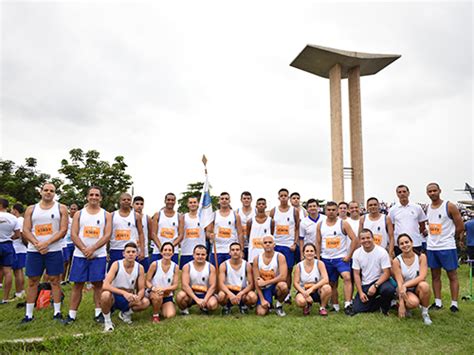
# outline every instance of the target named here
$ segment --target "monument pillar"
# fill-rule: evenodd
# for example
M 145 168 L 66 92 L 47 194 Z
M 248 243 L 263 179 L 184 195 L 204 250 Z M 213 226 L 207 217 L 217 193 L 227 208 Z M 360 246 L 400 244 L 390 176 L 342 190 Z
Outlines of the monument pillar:
M 331 149 L 332 187 L 332 199 L 339 202 L 344 200 L 343 160 L 343 144 L 342 121 L 341 86 L 341 64 L 336 64 L 329 70 L 330 94 L 331 130 Z

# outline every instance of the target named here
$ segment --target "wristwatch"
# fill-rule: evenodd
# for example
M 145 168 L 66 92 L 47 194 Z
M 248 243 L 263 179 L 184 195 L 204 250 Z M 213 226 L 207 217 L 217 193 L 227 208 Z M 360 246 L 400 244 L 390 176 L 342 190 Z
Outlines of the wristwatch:
M 377 290 L 379 287 L 380 286 L 376 283 L 374 283 L 374 286 Z

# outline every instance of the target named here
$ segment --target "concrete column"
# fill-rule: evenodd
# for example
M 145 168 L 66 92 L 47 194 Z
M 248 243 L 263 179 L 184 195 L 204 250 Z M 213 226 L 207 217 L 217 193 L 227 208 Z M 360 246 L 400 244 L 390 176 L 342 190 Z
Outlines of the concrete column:
M 363 157 L 362 134 L 361 111 L 360 86 L 360 66 L 355 67 L 350 69 L 348 73 L 349 106 L 350 124 L 350 137 L 351 159 L 351 165 L 353 170 L 352 187 L 352 199 L 360 203 L 364 203 L 364 180 Z
M 341 64 L 336 64 L 329 70 L 330 88 L 330 98 L 331 120 L 331 134 L 332 184 L 332 198 L 337 202 L 344 201 L 344 195 L 343 164 L 343 145 L 342 122 L 341 91 Z

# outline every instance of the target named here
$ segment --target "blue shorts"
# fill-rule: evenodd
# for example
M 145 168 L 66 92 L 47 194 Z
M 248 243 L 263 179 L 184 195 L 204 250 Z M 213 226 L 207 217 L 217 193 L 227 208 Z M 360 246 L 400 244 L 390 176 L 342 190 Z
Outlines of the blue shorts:
M 147 273 L 150 265 L 150 258 L 146 257 L 142 260 L 138 262 L 144 267 L 144 272 Z
M 104 281 L 106 274 L 106 257 L 101 257 L 90 259 L 74 256 L 72 262 L 70 274 L 69 279 L 70 281 L 79 283 L 86 282 L 95 282 Z
M 43 274 L 46 269 L 46 273 L 51 276 L 56 276 L 62 274 L 64 270 L 63 256 L 62 251 L 49 252 L 43 255 L 38 252 L 29 252 L 28 250 L 26 258 L 26 275 L 29 277 L 35 277 L 43 275 Z
M 185 265 L 191 261 L 193 261 L 193 255 L 181 255 L 179 263 L 179 266 L 180 270 L 182 269 L 184 265 Z
M 110 249 L 109 252 L 109 262 L 107 266 L 107 271 L 108 271 L 113 263 L 113 262 L 124 259 L 123 252 L 123 250 Z
M 26 264 L 26 251 L 25 253 L 21 253 L 15 254 L 15 258 L 14 261 L 12 265 L 12 269 L 15 270 L 19 270 L 24 268 Z
M 456 249 L 452 249 L 448 250 L 427 250 L 427 254 L 428 266 L 433 269 L 438 269 L 442 268 L 448 271 L 452 271 L 458 269 L 458 258 Z
M 289 247 L 284 246 L 280 246 L 276 245 L 274 249 L 275 251 L 280 253 L 284 255 L 287 263 L 288 270 L 290 273 L 292 268 L 293 268 L 295 260 L 295 252 L 291 251 Z
M 313 302 L 317 303 L 321 303 L 321 300 L 320 295 L 317 289 L 316 291 L 310 294 L 311 298 L 312 298 Z
M 349 262 L 344 262 L 342 258 L 330 259 L 326 259 L 322 258 L 321 260 L 322 260 L 326 267 L 329 279 L 329 281 L 334 282 L 338 280 L 339 275 L 343 273 L 344 272 L 351 272 L 351 263 Z
M 244 254 L 243 259 L 247 261 L 248 261 L 248 255 L 249 255 L 248 253 L 249 249 L 248 247 L 244 247 Z
M 232 257 L 230 255 L 229 253 L 217 253 L 217 261 L 218 265 L 219 265 Z M 209 258 L 209 262 L 217 268 L 219 267 L 215 265 L 215 261 L 214 252 L 212 252 Z
M 174 296 L 166 296 L 168 297 L 164 297 L 163 300 L 162 304 L 164 304 L 168 302 L 174 302 L 173 297 Z
M 206 293 L 195 293 L 196 296 L 201 299 L 204 299 L 206 295 Z M 195 305 L 197 303 L 194 301 L 195 300 L 191 298 L 191 302 L 189 306 Z
M 74 244 L 68 244 L 67 246 L 62 249 L 63 255 L 64 263 L 71 261 L 71 260 L 73 256 L 74 248 Z
M 264 298 L 271 306 L 273 302 L 273 297 L 276 297 L 276 285 L 274 284 L 270 286 L 261 290 Z M 257 302 L 257 305 L 261 305 L 262 303 L 260 297 L 259 298 Z
M 10 267 L 13 265 L 15 258 L 15 253 L 14 249 L 13 244 L 10 240 L 6 242 L 0 243 L 0 266 Z
M 154 254 L 151 255 L 151 259 L 150 264 L 155 261 L 163 259 L 162 258 L 162 256 L 163 255 L 154 253 Z M 172 256 L 171 260 L 175 263 L 178 264 L 179 254 L 177 253 L 176 253 Z
M 123 296 L 119 294 L 113 293 L 114 301 L 114 303 L 111 310 L 112 312 L 117 309 L 123 312 L 125 312 L 129 311 L 130 308 L 129 303 L 124 296 Z

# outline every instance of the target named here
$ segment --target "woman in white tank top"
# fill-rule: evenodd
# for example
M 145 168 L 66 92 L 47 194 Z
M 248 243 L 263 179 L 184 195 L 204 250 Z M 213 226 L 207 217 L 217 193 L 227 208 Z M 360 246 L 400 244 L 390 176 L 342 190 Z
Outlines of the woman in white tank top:
M 398 311 L 400 319 L 406 316 L 407 310 L 415 308 L 421 304 L 422 314 L 423 320 L 425 324 L 430 325 L 431 321 L 428 313 L 428 309 L 431 293 L 430 288 L 426 280 L 428 269 L 426 256 L 422 254 L 418 256 L 413 249 L 413 241 L 409 235 L 405 234 L 401 234 L 397 239 L 397 243 L 402 252 L 399 256 L 394 259 L 392 265 L 392 271 L 396 280 L 399 305 Z
M 316 249 L 315 245 L 311 243 L 304 244 L 303 250 L 304 260 L 298 263 L 297 267 L 295 268 L 294 281 L 294 286 L 298 293 L 295 299 L 297 306 L 303 308 L 303 315 L 309 315 L 311 307 L 314 302 L 319 302 L 321 306 L 319 312 L 320 316 L 327 316 L 326 306 L 331 294 L 331 288 L 329 285 L 329 278 L 324 263 L 319 261 L 315 258 L 316 254 Z
M 174 245 L 170 242 L 166 242 L 162 244 L 160 252 L 163 259 L 154 261 L 150 266 L 149 270 L 146 277 L 146 286 L 150 292 L 149 293 L 149 298 L 153 308 L 152 322 L 157 324 L 160 320 L 160 310 L 162 313 L 164 318 L 170 318 L 176 316 L 176 311 L 173 300 L 173 292 L 178 288 L 178 266 L 171 259 L 174 254 Z

